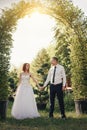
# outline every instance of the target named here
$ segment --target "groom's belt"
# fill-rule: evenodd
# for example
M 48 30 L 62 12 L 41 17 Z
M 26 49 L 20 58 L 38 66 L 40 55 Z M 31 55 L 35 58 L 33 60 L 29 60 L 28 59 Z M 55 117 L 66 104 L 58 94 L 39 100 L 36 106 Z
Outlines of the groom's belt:
M 62 83 L 56 84 L 51 83 L 51 85 L 55 86 L 59 86 L 63 84 Z

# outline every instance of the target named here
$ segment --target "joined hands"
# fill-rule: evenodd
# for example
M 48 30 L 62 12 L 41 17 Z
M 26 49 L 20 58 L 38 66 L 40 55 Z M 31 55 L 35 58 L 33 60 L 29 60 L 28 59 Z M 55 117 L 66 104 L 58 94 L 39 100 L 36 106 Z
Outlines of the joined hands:
M 42 91 L 46 88 L 43 86 L 42 88 L 40 85 L 39 90 Z

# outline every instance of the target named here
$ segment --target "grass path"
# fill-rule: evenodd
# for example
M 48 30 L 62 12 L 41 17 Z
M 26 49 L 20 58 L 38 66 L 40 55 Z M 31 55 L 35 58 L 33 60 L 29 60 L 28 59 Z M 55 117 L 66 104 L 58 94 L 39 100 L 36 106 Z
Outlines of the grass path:
M 5 121 L 0 121 L 0 130 L 87 130 L 87 115 L 83 115 L 78 117 L 76 116 L 75 112 L 68 112 L 66 113 L 67 117 L 67 119 L 66 120 L 62 120 L 60 117 L 59 119 L 59 115 L 56 111 L 54 116 L 56 117 L 53 119 L 49 119 L 48 116 L 48 112 L 47 110 L 43 111 L 40 111 L 41 116 L 40 118 L 32 119 L 20 120 L 16 120 L 12 118 L 10 112 L 11 114 L 11 107 L 10 105 L 8 111 L 7 120 Z

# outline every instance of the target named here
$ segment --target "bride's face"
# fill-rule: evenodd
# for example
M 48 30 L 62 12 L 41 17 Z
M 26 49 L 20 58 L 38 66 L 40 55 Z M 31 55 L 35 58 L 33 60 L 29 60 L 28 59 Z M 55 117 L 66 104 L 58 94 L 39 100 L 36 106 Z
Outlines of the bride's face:
M 30 66 L 29 64 L 26 64 L 26 70 L 29 70 Z

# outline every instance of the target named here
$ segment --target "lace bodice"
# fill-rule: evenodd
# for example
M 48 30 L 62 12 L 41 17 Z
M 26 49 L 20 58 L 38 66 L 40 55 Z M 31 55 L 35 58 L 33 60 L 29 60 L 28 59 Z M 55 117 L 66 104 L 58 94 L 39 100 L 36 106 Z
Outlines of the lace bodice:
M 30 83 L 30 75 L 28 74 L 21 74 L 21 84 L 24 86 L 28 86 Z

